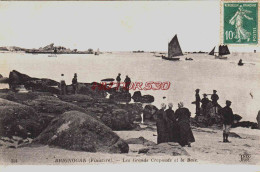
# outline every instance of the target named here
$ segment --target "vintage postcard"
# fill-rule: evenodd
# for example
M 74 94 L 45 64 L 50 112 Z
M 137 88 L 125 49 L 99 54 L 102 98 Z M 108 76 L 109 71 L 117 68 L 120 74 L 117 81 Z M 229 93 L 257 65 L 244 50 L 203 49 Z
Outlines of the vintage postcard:
M 130 164 L 138 163 L 147 164 L 155 163 L 170 165 L 200 165 L 213 164 L 217 166 L 228 165 L 243 165 L 259 169 L 260 161 L 260 60 L 259 33 L 259 1 L 246 1 L 225 0 L 221 1 L 52 1 L 45 2 L 25 1 L 0 1 L 0 161 L 0 165 L 57 165 Z

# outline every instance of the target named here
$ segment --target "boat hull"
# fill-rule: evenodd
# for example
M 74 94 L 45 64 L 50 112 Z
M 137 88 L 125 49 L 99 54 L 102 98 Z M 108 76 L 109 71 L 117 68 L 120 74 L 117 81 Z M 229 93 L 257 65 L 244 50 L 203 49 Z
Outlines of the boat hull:
M 215 59 L 218 59 L 227 60 L 227 57 L 221 56 L 216 56 L 215 54 Z
M 179 58 L 170 58 L 163 56 L 162 55 L 162 59 L 166 60 L 175 61 L 179 61 L 181 59 Z

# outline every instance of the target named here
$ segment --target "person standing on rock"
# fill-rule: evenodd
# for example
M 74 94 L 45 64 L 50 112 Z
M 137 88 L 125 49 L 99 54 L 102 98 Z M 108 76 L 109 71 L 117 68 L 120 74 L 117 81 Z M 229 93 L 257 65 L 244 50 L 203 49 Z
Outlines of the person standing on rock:
M 201 106 L 203 115 L 206 116 L 207 114 L 207 104 L 210 102 L 208 98 L 207 99 L 207 94 L 204 93 L 203 95 L 203 99 L 201 101 L 202 105 Z
M 61 74 L 61 79 L 60 83 L 61 95 L 65 95 L 66 93 L 66 85 L 64 77 L 64 74 Z
M 164 142 L 168 142 L 169 140 L 169 135 L 167 131 L 167 125 L 166 121 L 167 119 L 165 110 L 166 108 L 166 104 L 162 103 L 161 105 L 161 109 L 157 111 L 155 117 L 156 115 L 156 119 L 157 135 L 157 144 L 164 143 Z
M 179 140 L 179 127 L 177 122 L 176 119 L 174 112 L 172 109 L 173 105 L 174 104 L 170 103 L 168 105 L 169 108 L 165 111 L 166 113 L 167 121 L 167 125 L 169 136 L 169 141 L 172 142 L 178 142 Z
M 213 108 L 215 113 L 217 113 L 217 108 L 218 104 L 217 100 L 218 102 L 219 96 L 215 93 L 218 91 L 214 90 L 213 91 L 213 95 L 212 93 L 211 97 Z
M 201 99 L 199 93 L 200 89 L 196 89 L 195 92 L 196 92 L 195 97 L 196 111 L 195 115 L 196 113 L 196 115 L 200 115 L 200 105 Z
M 116 76 L 117 86 L 117 91 L 119 92 L 120 91 L 120 87 L 121 77 L 120 78 L 121 74 L 119 72 L 117 78 Z
M 233 119 L 234 117 L 232 109 L 230 107 L 232 102 L 228 100 L 226 101 L 226 105 L 221 111 L 221 112 L 223 119 L 223 142 L 229 142 L 228 138 L 232 123 L 233 123 Z
M 131 82 L 130 76 L 129 78 L 127 74 L 126 77 L 124 81 L 125 85 L 125 88 L 128 93 L 129 91 L 129 89 Z
M 77 83 L 78 85 L 77 77 L 77 73 L 75 73 L 73 79 L 72 79 L 73 93 L 76 94 L 77 90 Z
M 260 129 L 260 111 L 259 109 L 258 114 L 256 119 L 258 124 L 258 129 Z
M 176 118 L 178 122 L 179 128 L 179 132 L 180 136 L 179 140 L 179 144 L 182 146 L 188 145 L 190 148 L 192 142 L 195 142 L 195 139 L 192 132 L 190 125 L 190 119 L 191 113 L 187 107 L 186 109 L 181 101 L 179 104 L 178 102 L 178 108 L 175 113 Z

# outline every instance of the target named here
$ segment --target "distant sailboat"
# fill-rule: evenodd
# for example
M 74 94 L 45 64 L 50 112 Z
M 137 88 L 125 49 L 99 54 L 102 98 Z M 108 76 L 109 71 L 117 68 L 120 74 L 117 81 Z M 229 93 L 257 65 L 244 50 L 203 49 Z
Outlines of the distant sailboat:
M 228 58 L 223 55 L 227 55 L 231 53 L 230 52 L 227 46 L 228 45 L 221 45 L 220 44 L 219 49 L 218 55 L 215 55 L 216 51 L 215 53 L 215 47 L 213 48 L 209 54 L 210 55 L 216 56 L 214 57 L 217 59 L 226 59 Z
M 99 47 L 95 53 L 95 55 L 99 55 L 100 54 L 99 49 Z
M 176 58 L 176 56 L 182 56 L 183 54 L 178 40 L 177 35 L 175 35 L 172 40 L 168 43 L 168 57 L 164 56 L 162 56 L 162 59 L 167 60 L 176 61 L 180 59 L 181 58 Z

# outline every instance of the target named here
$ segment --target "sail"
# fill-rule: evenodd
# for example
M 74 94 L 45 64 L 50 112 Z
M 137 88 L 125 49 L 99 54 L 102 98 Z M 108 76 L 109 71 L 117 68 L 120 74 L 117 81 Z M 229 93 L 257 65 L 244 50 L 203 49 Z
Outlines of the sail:
M 214 47 L 209 54 L 210 55 L 214 55 L 215 47 Z
M 225 55 L 230 54 L 230 52 L 227 46 L 228 45 L 220 45 L 219 48 L 219 55 Z
M 168 45 L 168 58 L 173 58 L 171 57 L 183 55 L 181 48 L 179 44 L 179 42 L 177 36 L 178 35 L 175 35 Z

